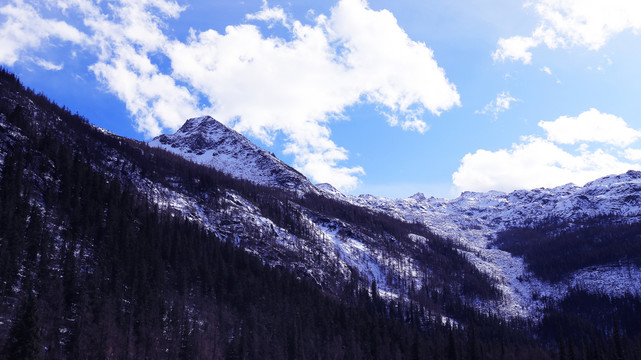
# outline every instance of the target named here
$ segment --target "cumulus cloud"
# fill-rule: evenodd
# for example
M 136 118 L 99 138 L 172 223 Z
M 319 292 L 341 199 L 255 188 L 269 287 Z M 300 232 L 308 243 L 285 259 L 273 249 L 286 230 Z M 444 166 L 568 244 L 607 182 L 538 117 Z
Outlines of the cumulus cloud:
M 496 98 L 489 103 L 481 110 L 474 111 L 478 114 L 490 114 L 496 119 L 498 118 L 498 114 L 507 110 L 509 110 L 511 103 L 519 100 L 515 98 L 510 95 L 509 91 L 505 91 L 498 94 Z
M 629 148 L 623 152 L 623 156 L 627 159 L 631 161 L 641 161 L 641 149 L 637 149 Z
M 531 63 L 532 54 L 529 50 L 539 44 L 538 40 L 531 37 L 515 36 L 508 38 L 500 38 L 498 42 L 499 48 L 491 55 L 495 61 L 516 60 L 519 60 L 526 64 Z
M 285 151 L 294 155 L 294 164 L 316 181 L 329 182 L 342 189 L 353 188 L 357 183 L 356 175 L 364 173 L 361 167 L 346 168 L 337 166 L 340 161 L 347 159 L 347 151 L 331 141 L 328 123 L 335 118 L 342 118 L 347 107 L 362 101 L 377 104 L 383 117 L 392 125 L 400 125 L 403 129 L 424 132 L 429 126 L 422 120 L 423 108 L 435 114 L 460 104 L 458 93 L 434 59 L 432 51 L 423 43 L 412 41 L 400 27 L 391 12 L 370 10 L 365 1 L 343 0 L 333 7 L 329 16 L 317 15 L 312 26 L 287 18 L 281 10 L 264 7 L 259 14 L 247 19 L 277 19 L 284 22 L 292 36 L 291 40 L 264 36 L 258 27 L 248 24 L 227 27 L 224 34 L 211 30 L 193 34 L 186 43 L 174 41 L 167 52 L 176 76 L 213 100 L 214 116 L 226 123 L 233 123 L 236 130 L 251 134 L 269 143 L 277 131 L 284 133 L 288 139 Z
M 563 116 L 552 122 L 540 122 L 539 126 L 547 131 L 547 140 L 537 136 L 529 136 L 522 138 L 520 143 L 512 144 L 511 148 L 491 151 L 481 149 L 464 156 L 458 169 L 452 176 L 454 185 L 460 190 L 485 191 L 492 190 L 511 191 L 517 189 L 528 189 L 540 187 L 553 187 L 571 182 L 580 185 L 605 175 L 619 173 L 632 169 L 641 169 L 641 165 L 634 162 L 641 159 L 641 151 L 629 149 L 619 152 L 603 147 L 590 150 L 590 145 L 606 145 L 629 146 L 639 138 L 637 130 L 629 129 L 623 120 L 615 116 L 601 113 L 593 108 L 574 118 Z M 608 124 L 616 130 L 602 134 L 596 134 L 603 124 Z M 620 129 L 628 129 L 637 134 L 631 137 L 623 134 Z M 573 149 L 563 148 L 563 144 L 580 145 Z
M 540 121 L 538 125 L 546 131 L 548 139 L 559 144 L 574 144 L 580 142 L 598 142 L 623 147 L 627 146 L 638 140 L 641 136 L 641 132 L 637 130 L 630 128 L 623 119 L 614 115 L 602 113 L 593 108 L 575 117 L 562 116 L 553 121 Z
M 526 64 L 531 62 L 532 54 L 530 49 L 543 44 L 550 48 L 573 46 L 581 46 L 592 50 L 596 50 L 603 46 L 611 37 L 626 30 L 630 30 L 636 33 L 641 29 L 641 4 L 636 0 L 613 0 L 609 1 L 595 0 L 536 0 L 525 5 L 533 8 L 541 20 L 530 36 L 515 36 L 499 39 L 497 49 L 493 54 L 494 59 L 502 61 L 509 60 L 521 61 Z
M 329 125 L 332 120 L 344 118 L 347 107 L 364 102 L 373 104 L 390 124 L 422 133 L 429 128 L 423 117 L 425 111 L 436 115 L 460 104 L 459 94 L 435 60 L 432 50 L 423 43 L 411 40 L 390 12 L 372 10 L 364 0 L 341 0 L 325 15 L 313 15 L 309 24 L 290 18 L 280 6 L 271 7 L 265 0 L 258 12 L 246 15 L 247 23 L 227 26 L 223 34 L 213 30 L 199 31 L 192 30 L 188 39 L 177 39 L 169 33 L 166 20 L 179 17 L 184 8 L 172 0 L 122 0 L 104 5 L 87 0 L 41 0 L 49 8 L 55 8 L 68 16 L 79 15 L 75 23 L 83 23 L 82 32 L 61 20 L 44 20 L 35 7 L 27 6 L 20 0 L 12 0 L 11 4 L 0 9 L 7 18 L 0 30 L 8 45 L 0 50 L 0 63 L 13 64 L 21 53 L 41 46 L 44 39 L 53 38 L 83 44 L 97 59 L 90 69 L 108 90 L 120 98 L 134 118 L 138 130 L 149 136 L 177 129 L 186 118 L 208 113 L 239 131 L 257 137 L 269 145 L 278 133 L 285 135 L 285 152 L 294 156 L 294 164 L 315 181 L 331 183 L 344 190 L 353 188 L 364 171 L 361 167 L 341 167 L 340 163 L 348 158 L 348 150 L 332 142 Z M 287 34 L 284 38 L 264 33 L 256 22 L 282 27 Z M 44 59 L 41 65 L 53 64 Z M 163 69 L 157 60 L 164 59 Z M 21 37 L 32 40 L 18 42 Z
M 23 2 L 22 0 L 16 0 L 1 7 L 0 8 L 0 19 L 4 20 L 0 25 L 0 63 L 9 65 L 13 65 L 17 61 L 28 51 L 38 49 L 42 46 L 47 44 L 47 40 L 52 39 L 56 39 L 76 44 L 81 44 L 87 42 L 87 36 L 65 22 L 54 19 L 43 18 L 32 4 Z M 41 62 L 37 64 L 44 67 L 54 64 L 42 59 L 37 59 Z M 56 70 L 56 66 L 51 66 L 51 70 Z

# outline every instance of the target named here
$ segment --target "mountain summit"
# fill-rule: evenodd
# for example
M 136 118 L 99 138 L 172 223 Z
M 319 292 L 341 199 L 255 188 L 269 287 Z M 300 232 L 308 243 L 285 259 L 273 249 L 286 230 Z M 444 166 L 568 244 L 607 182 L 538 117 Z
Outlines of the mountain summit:
M 237 132 L 209 116 L 188 119 L 182 127 L 175 133 L 171 135 L 163 134 L 153 139 L 148 145 L 167 150 L 194 162 L 202 164 L 228 174 L 233 177 L 248 180 L 258 184 L 306 193 L 316 190 L 313 184 L 303 175 L 296 170 L 277 158 L 274 154 L 259 147 Z

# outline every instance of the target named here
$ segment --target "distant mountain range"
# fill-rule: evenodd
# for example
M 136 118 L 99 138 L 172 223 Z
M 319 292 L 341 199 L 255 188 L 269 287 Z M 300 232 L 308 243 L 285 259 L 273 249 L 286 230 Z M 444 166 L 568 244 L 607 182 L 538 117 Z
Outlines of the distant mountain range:
M 578 286 L 592 292 L 618 296 L 626 293 L 641 294 L 641 270 L 639 266 L 641 253 L 636 253 L 624 262 L 612 258 L 605 262 L 592 262 L 584 268 L 577 268 L 550 281 L 540 278 L 530 271 L 524 258 L 497 246 L 496 241 L 499 234 L 512 228 L 526 228 L 539 226 L 552 219 L 570 230 L 574 223 L 605 217 L 616 223 L 638 223 L 641 219 L 641 172 L 631 171 L 624 174 L 607 176 L 589 183 L 582 187 L 570 184 L 551 189 L 518 190 L 508 194 L 494 191 L 485 193 L 465 192 L 457 199 L 436 199 L 419 193 L 405 199 L 390 199 L 369 195 L 352 196 L 343 194 L 328 184 L 313 185 L 303 175 L 276 158 L 273 154 L 261 149 L 243 136 L 210 117 L 190 119 L 174 135 L 161 135 L 149 143 L 167 150 L 187 159 L 213 168 L 237 178 L 288 191 L 319 194 L 321 198 L 332 199 L 411 223 L 420 223 L 435 234 L 454 241 L 463 248 L 459 249 L 477 269 L 489 276 L 500 289 L 502 294 L 498 307 L 493 301 L 479 306 L 489 309 L 500 309 L 501 314 L 524 317 L 539 316 L 549 298 L 560 299 L 572 288 Z M 330 259 L 332 247 L 341 254 L 343 272 L 347 273 L 345 269 L 354 269 L 369 281 L 376 280 L 380 289 L 387 291 L 390 296 L 398 295 L 397 281 L 386 281 L 391 278 L 419 286 L 426 280 L 425 269 L 413 261 L 415 248 L 410 247 L 396 256 L 387 255 L 380 241 L 369 239 L 363 242 L 358 236 L 336 238 L 336 227 L 348 228 L 349 224 L 336 224 L 337 219 L 308 213 L 309 224 L 320 237 L 308 246 L 320 246 L 319 250 Z M 311 262 L 303 264 L 309 273 L 316 273 L 319 279 L 325 277 L 324 264 Z M 578 250 L 572 256 L 583 256 Z M 560 227 L 557 231 L 568 230 Z

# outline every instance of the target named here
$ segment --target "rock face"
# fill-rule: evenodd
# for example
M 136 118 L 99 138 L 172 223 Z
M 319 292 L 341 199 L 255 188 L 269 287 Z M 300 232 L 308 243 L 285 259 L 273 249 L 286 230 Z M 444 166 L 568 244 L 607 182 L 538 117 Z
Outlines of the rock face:
M 189 119 L 176 133 L 169 135 L 162 135 L 155 138 L 149 143 L 150 146 L 159 147 L 184 157 L 190 160 L 216 169 L 237 178 L 248 180 L 265 186 L 274 187 L 305 193 L 316 190 L 305 176 L 280 160 L 272 153 L 262 149 L 254 144 L 242 135 L 209 116 Z

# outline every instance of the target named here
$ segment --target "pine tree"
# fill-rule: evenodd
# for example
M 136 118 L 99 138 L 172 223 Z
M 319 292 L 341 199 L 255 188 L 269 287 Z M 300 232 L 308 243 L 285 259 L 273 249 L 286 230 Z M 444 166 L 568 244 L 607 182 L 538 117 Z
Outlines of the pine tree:
M 558 334 L 559 359 L 562 360 L 567 360 L 567 355 L 564 337 L 563 334 L 561 327 L 559 327 Z
M 612 337 L 613 337 L 614 346 L 615 354 L 615 359 L 618 360 L 624 360 L 625 358 L 623 347 L 623 340 L 620 332 L 619 323 L 615 315 L 613 319 L 614 324 L 614 328 Z
M 28 203 L 22 195 L 24 178 L 24 155 L 21 147 L 17 146 L 8 152 L 4 159 L 0 181 L 0 224 L 0 281 L 2 281 L 0 290 L 4 296 L 11 292 L 11 288 L 17 279 L 17 275 L 22 257 L 25 244 L 25 225 L 28 213 Z
M 5 344 L 4 353 L 7 359 L 39 359 L 41 352 L 41 336 L 37 303 L 34 297 L 30 295 L 22 306 L 10 330 L 9 336 Z
M 470 350 L 469 356 L 470 360 L 478 360 L 478 352 L 477 350 L 478 346 L 478 342 L 476 334 L 476 330 L 473 324 L 472 323 L 471 330 L 470 338 L 469 342 Z
M 448 360 L 457 360 L 458 358 L 456 346 L 456 342 L 455 338 L 454 333 L 451 329 L 450 331 L 448 341 Z

